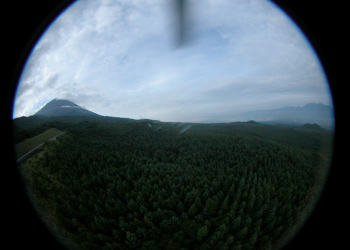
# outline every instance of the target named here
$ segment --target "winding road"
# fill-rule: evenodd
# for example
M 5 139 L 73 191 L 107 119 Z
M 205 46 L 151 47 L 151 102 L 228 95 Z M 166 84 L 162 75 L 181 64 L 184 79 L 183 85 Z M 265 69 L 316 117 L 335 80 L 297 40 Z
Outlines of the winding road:
M 37 149 L 43 145 L 45 143 L 41 143 L 41 144 L 35 147 L 26 153 L 18 159 L 17 158 L 16 163 L 18 163 L 23 160 Z M 66 132 L 62 132 L 62 133 L 56 135 L 49 139 L 48 141 L 53 140 L 54 140 L 59 136 L 65 133 Z

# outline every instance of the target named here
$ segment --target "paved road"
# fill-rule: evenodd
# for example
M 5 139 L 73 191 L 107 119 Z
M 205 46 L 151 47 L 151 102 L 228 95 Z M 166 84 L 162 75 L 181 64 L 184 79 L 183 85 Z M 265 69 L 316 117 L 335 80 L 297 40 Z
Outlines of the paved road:
M 45 144 L 43 143 L 41 143 L 41 144 L 32 149 L 28 152 L 22 156 L 18 159 L 17 159 L 16 163 L 18 163 L 24 159 L 37 149 L 43 145 Z M 65 133 L 66 132 L 62 132 L 62 133 L 56 135 L 49 139 L 50 140 L 54 140 L 59 136 Z

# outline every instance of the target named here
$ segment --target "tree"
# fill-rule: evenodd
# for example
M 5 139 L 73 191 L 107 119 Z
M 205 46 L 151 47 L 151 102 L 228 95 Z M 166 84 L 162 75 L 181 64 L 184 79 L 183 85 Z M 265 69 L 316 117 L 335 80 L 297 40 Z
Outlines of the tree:
M 198 224 L 193 220 L 187 220 L 182 223 L 181 228 L 185 235 L 188 239 L 190 241 L 194 241 L 192 240 L 196 239 L 198 230 Z
M 237 242 L 233 245 L 232 250 L 241 250 L 242 248 L 241 243 L 239 242 Z
M 196 203 L 193 203 L 189 209 L 188 212 L 188 216 L 192 218 L 196 215 L 197 215 L 198 211 L 198 207 Z
M 248 227 L 246 226 L 244 227 L 237 232 L 237 239 L 240 240 L 244 239 L 246 236 L 248 232 Z
M 241 224 L 241 216 L 240 215 L 234 219 L 233 224 L 233 228 L 234 230 L 238 230 L 240 228 Z
M 203 225 L 205 226 L 200 227 L 197 232 L 197 239 L 200 241 L 208 235 L 208 229 L 207 225 Z
M 255 199 L 255 194 L 254 189 L 253 191 L 249 193 L 248 197 L 247 206 L 247 211 L 250 213 L 252 210 L 253 209 L 256 198 Z
M 208 215 L 208 216 L 212 216 L 213 215 L 217 212 L 218 203 L 218 199 L 215 195 L 213 198 L 209 198 L 206 202 L 204 210 L 204 213 Z
M 258 234 L 255 232 L 250 236 L 245 244 L 245 248 L 248 249 L 254 249 L 254 246 L 258 238 Z
M 128 231 L 126 233 L 126 241 L 125 241 L 127 245 L 131 248 L 137 248 L 140 244 L 140 243 L 136 234 L 132 233 Z
M 234 239 L 235 239 L 233 235 L 229 234 L 226 241 L 227 245 L 232 245 L 234 243 Z
M 177 214 L 182 214 L 183 213 L 185 208 L 183 203 L 180 201 L 179 201 L 176 207 L 176 210 Z

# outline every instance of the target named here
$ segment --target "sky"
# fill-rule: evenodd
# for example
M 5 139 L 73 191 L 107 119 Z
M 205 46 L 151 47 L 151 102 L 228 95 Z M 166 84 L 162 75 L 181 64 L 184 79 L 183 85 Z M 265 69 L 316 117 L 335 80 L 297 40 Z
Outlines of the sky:
M 36 44 L 23 70 L 15 97 L 13 118 L 32 115 L 53 98 L 66 99 L 100 115 L 138 119 L 144 118 L 165 121 L 194 122 L 232 122 L 238 114 L 249 111 L 276 108 L 287 106 L 302 106 L 311 102 L 331 105 L 331 96 L 325 74 L 315 52 L 301 31 L 285 13 L 270 1 L 264 0 L 187 0 L 187 30 L 188 38 L 183 46 L 176 46 L 176 17 L 172 0 L 79 0 L 66 9 L 48 28 Z

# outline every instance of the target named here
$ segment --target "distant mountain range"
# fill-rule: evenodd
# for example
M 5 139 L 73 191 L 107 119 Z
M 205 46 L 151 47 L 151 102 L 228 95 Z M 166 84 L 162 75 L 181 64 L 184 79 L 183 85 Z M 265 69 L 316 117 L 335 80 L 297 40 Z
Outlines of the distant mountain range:
M 288 106 L 276 109 L 251 111 L 243 113 L 237 118 L 242 121 L 253 120 L 259 122 L 274 124 L 287 124 L 300 125 L 308 123 L 313 124 L 315 123 L 325 128 L 332 128 L 334 125 L 334 118 L 333 109 L 328 105 L 312 103 L 309 103 L 301 107 L 299 106 Z
M 333 110 L 330 106 L 322 104 L 309 103 L 301 107 L 293 107 L 289 106 L 276 109 L 251 111 L 243 113 L 235 119 L 239 121 L 253 121 L 261 123 L 272 124 L 299 125 L 309 124 L 304 128 L 312 128 L 312 124 L 317 124 L 322 127 L 330 129 L 334 127 L 334 121 Z M 68 100 L 64 100 L 56 98 L 48 103 L 32 116 L 28 117 L 22 117 L 14 119 L 14 125 L 22 128 L 35 126 L 41 123 L 53 121 L 68 122 L 75 122 L 88 121 L 105 123 L 106 122 L 123 122 L 133 120 L 133 119 L 126 118 L 102 116 L 86 109 Z M 314 125 L 313 128 L 317 128 Z

